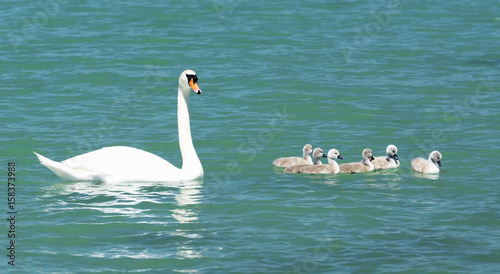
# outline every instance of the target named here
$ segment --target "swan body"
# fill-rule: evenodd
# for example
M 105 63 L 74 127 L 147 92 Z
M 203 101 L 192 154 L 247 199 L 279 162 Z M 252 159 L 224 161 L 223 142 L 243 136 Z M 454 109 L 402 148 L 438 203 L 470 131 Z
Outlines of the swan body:
M 299 164 L 303 165 L 308 164 L 312 165 L 313 161 L 310 155 L 313 151 L 312 149 L 312 145 L 308 144 L 306 144 L 303 148 L 303 157 L 285 157 L 279 158 L 273 161 L 273 166 L 284 167 L 290 165 L 295 165 Z
M 362 155 L 363 159 L 361 163 L 359 162 L 342 164 L 339 166 L 340 170 L 340 173 L 357 173 L 373 171 L 374 167 L 370 160 L 374 159 L 372 154 L 372 150 L 368 148 L 365 148 L 362 153 Z
M 397 153 L 397 147 L 394 145 L 389 145 L 386 149 L 386 156 L 373 157 L 375 159 L 371 161 L 374 166 L 374 170 L 380 169 L 384 169 L 395 168 L 399 167 L 400 164 Z
M 189 94 L 191 90 L 198 94 L 202 94 L 197 82 L 198 78 L 193 70 L 186 70 L 179 76 L 178 99 L 178 124 L 179 144 L 183 161 L 182 168 L 178 168 L 160 157 L 151 153 L 131 147 L 119 146 L 107 147 L 70 158 L 61 162 L 54 161 L 34 152 L 41 164 L 47 167 L 58 176 L 69 181 L 92 181 L 113 182 L 136 181 L 187 181 L 203 177 L 203 169 L 192 142 L 188 106 Z
M 313 152 L 314 164 L 315 165 L 322 165 L 320 158 L 325 157 L 327 157 L 326 156 L 321 148 L 315 148 Z M 310 164 L 298 164 L 294 165 L 290 165 L 285 167 L 284 172 L 287 173 L 298 173 L 301 167 L 308 166 L 310 166 Z
M 340 172 L 340 169 L 338 163 L 334 160 L 339 159 L 343 159 L 338 150 L 334 149 L 330 149 L 327 155 L 328 160 L 328 164 L 324 165 L 317 165 L 305 166 L 300 168 L 299 173 L 312 174 L 336 174 Z
M 412 170 L 422 173 L 440 173 L 441 162 L 442 156 L 440 152 L 438 151 L 432 151 L 429 156 L 427 160 L 423 158 L 419 157 L 412 160 L 411 164 L 412 166 Z

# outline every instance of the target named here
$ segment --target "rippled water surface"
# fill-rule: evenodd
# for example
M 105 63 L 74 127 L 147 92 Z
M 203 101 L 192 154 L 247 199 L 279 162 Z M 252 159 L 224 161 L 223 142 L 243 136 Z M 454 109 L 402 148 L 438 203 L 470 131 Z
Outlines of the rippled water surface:
M 181 1 L 4 1 L 0 12 L 2 91 L 0 102 L 0 162 L 4 170 L 3 204 L 2 263 L 15 273 L 39 272 L 254 273 L 350 273 L 409 272 L 491 273 L 500 270 L 500 193 L 498 159 L 500 152 L 500 84 L 500 7 L 497 1 L 418 1 L 296 1 L 282 2 L 217 0 L 200 3 Z M 62 181 L 37 162 L 32 150 L 58 161 L 106 146 L 126 145 L 152 152 L 181 167 L 177 135 L 176 92 L 178 75 L 187 68 L 196 70 L 203 95 L 191 94 L 190 111 L 194 143 L 205 170 L 204 180 L 178 183 L 143 183 L 115 184 Z M 319 175 L 285 174 L 271 164 L 276 157 L 300 155 L 304 143 L 325 149 L 337 148 L 346 162 L 359 161 L 362 148 L 371 147 L 376 156 L 384 155 L 387 144 L 398 145 L 401 168 L 364 174 Z M 10 249 L 7 177 L 9 162 L 15 162 L 16 197 L 15 267 L 8 265 Z M 424 176 L 411 172 L 410 159 L 427 156 L 435 148 L 443 152 L 443 174 Z

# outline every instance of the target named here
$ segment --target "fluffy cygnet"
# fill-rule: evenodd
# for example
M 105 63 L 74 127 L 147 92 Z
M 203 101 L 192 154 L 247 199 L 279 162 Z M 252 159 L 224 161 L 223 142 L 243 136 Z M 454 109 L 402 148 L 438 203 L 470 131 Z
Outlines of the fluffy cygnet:
M 321 158 L 326 156 L 321 148 L 315 148 L 313 152 L 314 164 L 315 165 L 321 165 L 322 163 L 320 159 Z M 308 166 L 310 165 L 302 165 L 298 164 L 300 165 L 290 165 L 285 167 L 284 172 L 287 173 L 298 173 L 301 167 Z
M 400 164 L 397 153 L 398 150 L 396 146 L 391 144 L 391 145 L 387 146 L 386 152 L 386 156 L 382 156 L 376 157 L 371 161 L 374 166 L 374 170 L 380 169 L 384 169 L 395 168 L 399 167 Z
M 299 173 L 314 174 L 335 174 L 339 173 L 340 169 L 338 163 L 334 160 L 339 159 L 343 159 L 343 157 L 342 157 L 337 149 L 330 149 L 327 156 L 328 160 L 328 164 L 324 165 L 317 165 L 305 166 L 300 168 Z
M 412 160 L 411 164 L 414 171 L 422 173 L 439 173 L 440 171 L 442 155 L 439 151 L 432 151 L 429 156 L 427 160 L 423 158 L 419 157 Z
M 340 173 L 358 173 L 372 171 L 374 170 L 374 166 L 370 161 L 374 159 L 372 154 L 372 150 L 368 148 L 365 148 L 362 153 L 362 159 L 363 159 L 361 163 L 359 162 L 342 164 L 338 167 L 340 167 Z
M 312 159 L 310 155 L 313 151 L 312 149 L 312 145 L 308 144 L 306 144 L 303 148 L 303 157 L 285 157 L 279 158 L 273 161 L 273 166 L 284 167 L 288 165 L 307 164 L 308 164 L 312 165 L 313 163 Z

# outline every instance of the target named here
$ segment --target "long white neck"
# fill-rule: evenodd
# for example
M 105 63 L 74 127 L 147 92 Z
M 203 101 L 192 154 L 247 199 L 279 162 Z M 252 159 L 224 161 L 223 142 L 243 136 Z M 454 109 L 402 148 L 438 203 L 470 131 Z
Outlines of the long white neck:
M 373 170 L 374 168 L 373 164 L 367 156 L 363 156 L 363 164 L 367 166 L 370 170 Z
M 310 154 L 304 151 L 303 155 L 303 159 L 307 161 L 312 164 L 313 162 L 311 157 Z
M 332 166 L 335 174 L 340 172 L 340 169 L 338 164 L 335 160 L 335 159 L 328 158 L 328 164 Z
M 398 163 L 398 162 L 394 157 L 393 155 L 389 155 L 389 153 L 387 153 L 387 160 L 390 162 L 392 162 L 397 165 Z
M 430 155 L 428 159 L 428 166 L 430 166 L 438 169 L 439 171 L 440 169 L 438 165 L 437 162 L 436 162 L 432 159 L 432 155 Z
M 320 159 L 322 157 L 314 157 L 314 165 L 321 165 L 322 163 Z
M 179 144 L 183 162 L 182 167 L 182 171 L 188 173 L 187 176 L 195 178 L 203 176 L 203 169 L 194 147 L 192 141 L 190 126 L 189 110 L 188 109 L 189 93 L 184 94 L 181 88 L 179 86 L 178 91 L 178 126 Z
M 438 165 L 433 161 L 432 156 L 433 155 L 429 155 L 428 160 L 430 162 L 436 165 Z

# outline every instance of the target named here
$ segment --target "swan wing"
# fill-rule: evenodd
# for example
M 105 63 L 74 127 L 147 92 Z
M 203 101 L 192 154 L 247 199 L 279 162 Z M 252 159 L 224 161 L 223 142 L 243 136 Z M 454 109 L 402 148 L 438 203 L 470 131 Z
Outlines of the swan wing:
M 386 156 L 378 156 L 380 157 L 375 157 L 374 160 L 371 161 L 374 167 L 374 169 L 384 169 L 395 168 L 399 167 L 399 161 L 396 162 L 395 159 L 390 159 Z
M 98 173 L 94 173 L 81 169 L 74 169 L 63 164 L 64 163 L 54 161 L 35 152 L 34 152 L 41 164 L 45 166 L 52 171 L 58 176 L 66 180 L 71 181 L 103 181 L 105 177 Z
M 285 167 L 291 165 L 303 165 L 308 164 L 310 163 L 306 160 L 302 158 L 298 157 L 282 157 L 284 158 L 279 158 L 273 161 L 273 165 L 276 166 L 281 167 Z
M 423 158 L 419 157 L 412 160 L 411 165 L 413 170 L 419 172 L 425 172 L 424 170 L 427 164 L 427 160 L 426 160 Z
M 306 166 L 310 166 L 310 164 L 305 164 L 307 165 L 301 164 L 296 164 L 294 165 L 287 165 L 284 170 L 284 173 L 299 173 L 299 172 L 301 168 Z
M 374 160 L 371 161 L 374 166 L 374 169 L 383 169 L 388 168 L 391 162 L 390 161 L 386 156 L 378 156 L 380 157 L 375 157 Z
M 339 165 L 340 173 L 356 173 L 368 171 L 365 169 L 367 169 L 365 165 L 361 163 L 347 163 Z
M 174 173 L 179 172 L 179 169 L 167 161 L 156 155 L 136 148 L 121 146 L 116 146 L 112 147 L 107 147 L 70 158 L 62 162 L 62 164 L 76 170 L 82 170 L 106 176 L 122 177 L 132 179 L 146 179 L 150 177 L 162 177 Z
M 332 166 L 330 165 L 311 165 L 309 166 L 305 166 L 300 168 L 299 173 L 312 174 L 334 174 L 334 171 Z
M 412 160 L 411 164 L 412 166 L 412 170 L 423 173 L 438 173 L 441 171 L 440 170 L 435 164 L 430 161 L 420 157 Z

